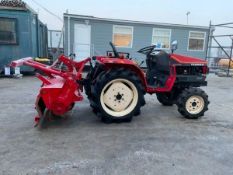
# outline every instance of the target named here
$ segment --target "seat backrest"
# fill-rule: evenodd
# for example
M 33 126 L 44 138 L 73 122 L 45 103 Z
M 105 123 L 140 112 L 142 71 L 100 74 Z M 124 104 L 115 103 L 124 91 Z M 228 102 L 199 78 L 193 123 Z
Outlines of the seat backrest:
M 154 55 L 147 55 L 146 63 L 147 65 L 148 71 L 151 71 L 157 74 L 166 73 L 164 74 L 169 74 L 170 72 L 170 58 L 169 54 L 165 53 L 167 52 L 161 51 L 159 52 L 161 53 Z
M 159 72 L 170 73 L 170 58 L 169 54 L 165 53 L 167 52 L 161 51 L 160 52 L 160 53 L 156 55 L 155 55 L 157 63 L 157 69 Z

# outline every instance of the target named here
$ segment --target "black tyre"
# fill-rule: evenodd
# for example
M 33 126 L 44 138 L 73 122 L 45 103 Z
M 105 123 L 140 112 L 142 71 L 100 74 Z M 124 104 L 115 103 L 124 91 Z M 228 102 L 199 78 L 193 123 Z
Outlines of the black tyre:
M 165 106 L 173 106 L 174 102 L 172 97 L 170 93 L 157 93 L 156 96 L 157 94 L 157 98 L 160 103 Z
M 204 91 L 199 88 L 188 88 L 190 89 L 185 89 L 179 96 L 177 102 L 178 110 L 185 118 L 190 119 L 199 119 L 199 118 L 204 116 L 204 114 L 208 109 L 209 102 L 208 100 L 208 96 Z
M 94 85 L 101 80 L 102 76 L 106 73 L 105 72 L 101 72 L 98 76 L 95 81 L 94 80 L 91 86 L 90 85 L 90 90 L 89 94 L 90 93 L 88 97 L 90 103 L 90 107 L 92 108 L 93 113 L 97 115 L 99 118 L 100 116 L 99 112 L 100 113 L 99 107 L 97 101 L 97 99 L 95 95 L 93 95 L 95 91 L 96 90 L 91 90 L 95 88 Z
M 145 105 L 145 101 L 144 97 L 145 91 L 141 81 L 135 73 L 129 70 L 122 68 L 118 69 L 113 69 L 99 76 L 96 82 L 93 86 L 92 91 L 93 89 L 93 100 L 95 105 L 95 109 L 97 113 L 97 116 L 101 117 L 105 123 L 110 123 L 113 121 L 128 122 L 132 120 L 132 117 L 140 114 L 140 108 Z
M 91 68 L 86 77 L 85 80 L 84 86 L 85 92 L 89 100 L 92 100 L 93 96 L 92 95 L 91 88 L 92 84 L 93 84 L 98 80 L 98 76 L 99 78 L 101 74 L 102 75 L 104 70 L 103 66 L 99 64 L 97 64 L 92 68 Z
M 90 86 L 91 82 L 91 72 L 89 72 L 86 77 L 88 83 L 83 85 L 85 86 L 84 87 L 85 93 L 88 99 L 92 98 L 91 97 L 91 84 Z
M 89 71 L 86 77 L 86 83 L 84 85 L 85 93 L 90 103 L 90 107 L 92 108 L 93 113 L 98 114 L 99 111 L 98 106 L 96 103 L 96 101 L 92 93 L 92 90 L 91 90 L 93 86 L 93 84 L 95 84 L 104 73 L 100 67 L 101 66 L 95 66 L 94 68 L 90 70 L 90 73 Z M 98 72 L 98 76 L 96 78 L 96 75 Z

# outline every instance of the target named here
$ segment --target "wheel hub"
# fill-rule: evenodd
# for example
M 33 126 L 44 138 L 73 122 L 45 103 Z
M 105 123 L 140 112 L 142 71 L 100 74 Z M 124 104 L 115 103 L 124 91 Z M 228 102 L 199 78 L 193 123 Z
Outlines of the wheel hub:
M 120 94 L 120 93 L 119 91 L 117 95 L 115 95 L 116 100 L 115 98 L 115 101 L 119 101 L 124 100 L 123 98 L 124 94 Z
M 132 111 L 135 107 L 137 105 L 138 97 L 138 93 L 136 88 L 133 83 L 125 79 L 115 79 L 107 84 L 103 89 L 101 95 L 101 102 L 102 106 L 107 113 L 111 115 L 116 117 L 120 117 L 126 115 Z
M 204 108 L 204 103 L 205 103 L 203 98 L 200 96 L 192 96 L 187 100 L 186 105 L 186 110 L 191 114 L 195 114 L 193 115 L 200 113 Z
M 196 101 L 195 103 L 194 101 L 192 104 L 193 107 L 196 107 L 197 105 Z
M 113 110 L 119 112 L 124 110 L 129 106 L 132 101 L 133 97 L 133 93 L 131 89 L 123 83 L 121 82 L 116 82 L 112 84 L 111 84 L 106 92 L 105 91 L 104 97 L 104 101 L 107 106 Z M 116 93 L 117 90 L 117 95 Z M 123 97 L 124 95 L 124 99 Z

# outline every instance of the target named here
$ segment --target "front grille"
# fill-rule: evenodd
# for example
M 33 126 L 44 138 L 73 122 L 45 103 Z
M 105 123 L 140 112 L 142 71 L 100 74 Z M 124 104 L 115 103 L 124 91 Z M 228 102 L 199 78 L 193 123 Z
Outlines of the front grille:
M 203 66 L 176 66 L 176 74 L 179 75 L 202 75 L 203 73 Z

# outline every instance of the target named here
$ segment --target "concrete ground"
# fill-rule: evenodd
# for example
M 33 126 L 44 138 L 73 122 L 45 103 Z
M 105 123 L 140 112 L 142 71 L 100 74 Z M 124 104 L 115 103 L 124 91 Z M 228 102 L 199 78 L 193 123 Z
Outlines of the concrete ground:
M 151 96 L 146 96 L 147 105 L 143 107 L 141 116 L 134 118 L 133 123 L 115 124 L 107 125 L 100 122 L 98 118 L 92 113 L 87 100 L 77 104 L 73 112 L 68 114 L 69 119 L 52 124 L 47 130 L 39 131 L 33 127 L 33 120 L 36 113 L 34 109 L 34 101 L 40 85 L 39 81 L 32 77 L 26 77 L 22 79 L 0 79 L 0 175 L 15 175 L 19 174 L 26 175 L 75 175 L 79 174 L 108 175 L 117 175 L 134 174 L 143 175 L 147 174 L 152 175 L 157 174 L 161 175 L 166 174 L 189 175 L 233 174 L 233 78 L 221 78 L 211 75 L 209 77 L 209 86 L 204 88 L 209 95 L 211 103 L 209 109 L 204 118 L 196 121 L 188 120 L 184 119 L 177 111 L 176 106 L 170 107 L 163 107 L 156 100 L 155 95 Z

